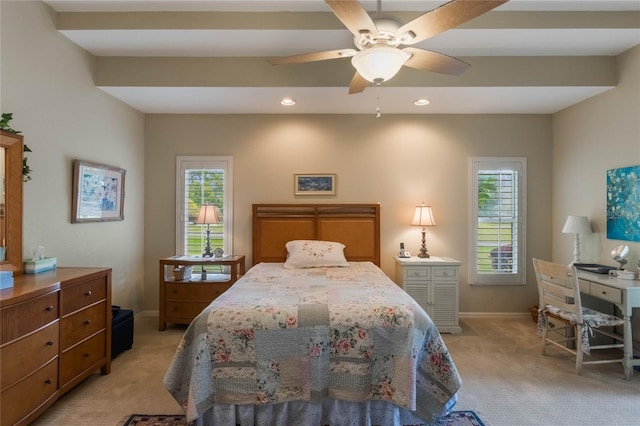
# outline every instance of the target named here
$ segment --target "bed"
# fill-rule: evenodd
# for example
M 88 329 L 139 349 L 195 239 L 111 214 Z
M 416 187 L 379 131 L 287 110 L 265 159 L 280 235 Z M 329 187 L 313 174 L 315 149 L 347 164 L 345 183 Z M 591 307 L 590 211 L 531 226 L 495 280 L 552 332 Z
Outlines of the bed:
M 255 204 L 253 208 L 253 267 L 228 290 L 200 313 L 188 327 L 164 378 L 164 385 L 183 408 L 189 424 L 234 426 L 265 425 L 333 425 L 340 426 L 429 424 L 450 411 L 455 404 L 461 380 L 441 336 L 424 310 L 380 270 L 380 206 L 376 204 Z

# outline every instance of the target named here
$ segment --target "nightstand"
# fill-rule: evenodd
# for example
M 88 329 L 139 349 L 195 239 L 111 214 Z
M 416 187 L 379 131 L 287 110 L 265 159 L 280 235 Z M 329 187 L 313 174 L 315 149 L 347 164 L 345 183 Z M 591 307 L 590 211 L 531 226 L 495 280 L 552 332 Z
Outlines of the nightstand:
M 454 259 L 443 257 L 433 257 L 427 258 L 412 257 L 408 258 L 395 258 L 396 264 L 396 283 L 402 287 L 429 315 L 440 332 L 456 334 L 462 333 L 459 325 L 458 310 L 459 302 L 458 298 L 459 272 L 460 262 Z
M 218 258 L 206 258 L 191 256 L 176 256 L 160 259 L 159 266 L 159 331 L 165 330 L 167 322 L 182 324 L 188 324 L 206 307 L 235 283 L 245 272 L 245 255 L 231 255 Z M 192 274 L 181 279 L 177 279 L 173 269 L 178 265 L 187 266 L 200 266 Z M 207 272 L 205 280 L 200 272 L 203 267 Z

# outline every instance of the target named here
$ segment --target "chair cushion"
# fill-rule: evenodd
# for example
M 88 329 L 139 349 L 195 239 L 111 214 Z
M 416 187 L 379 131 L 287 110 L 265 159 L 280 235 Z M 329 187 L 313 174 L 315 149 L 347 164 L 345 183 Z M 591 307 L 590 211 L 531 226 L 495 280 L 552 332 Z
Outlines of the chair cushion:
M 546 309 L 540 311 L 543 313 L 550 312 L 570 322 L 579 326 L 582 337 L 582 351 L 587 354 L 590 354 L 590 348 L 589 337 L 594 335 L 592 328 L 597 328 L 607 326 L 615 326 L 624 324 L 624 319 L 584 307 L 582 309 L 582 314 L 583 324 L 577 324 L 576 316 L 574 313 L 565 311 L 547 304 Z M 539 315 L 538 328 L 546 327 L 546 320 L 545 315 Z

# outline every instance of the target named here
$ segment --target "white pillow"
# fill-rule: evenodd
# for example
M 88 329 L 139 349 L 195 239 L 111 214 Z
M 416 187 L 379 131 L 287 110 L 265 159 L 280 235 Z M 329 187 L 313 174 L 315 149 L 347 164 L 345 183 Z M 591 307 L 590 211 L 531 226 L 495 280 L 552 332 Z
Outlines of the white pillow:
M 349 266 L 344 255 L 344 250 L 345 246 L 341 243 L 335 242 L 312 240 L 295 240 L 286 243 L 287 253 L 287 259 L 284 265 L 285 268 L 292 269 L 305 268 L 326 267 Z

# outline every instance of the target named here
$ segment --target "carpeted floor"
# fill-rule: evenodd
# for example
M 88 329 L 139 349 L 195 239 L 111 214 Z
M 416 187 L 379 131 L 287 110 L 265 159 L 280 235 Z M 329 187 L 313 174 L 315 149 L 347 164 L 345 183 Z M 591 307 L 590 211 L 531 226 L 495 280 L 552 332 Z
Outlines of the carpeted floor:
M 473 410 L 486 426 L 636 426 L 640 425 L 640 373 L 636 373 L 630 380 L 625 380 L 621 366 L 612 364 L 588 366 L 581 375 L 575 375 L 574 360 L 565 352 L 552 349 L 547 357 L 540 354 L 540 345 L 531 316 L 518 318 L 494 317 L 470 317 L 461 319 L 463 334 L 443 336 L 463 380 L 455 410 L 460 411 Z M 102 377 L 98 372 L 66 394 L 36 420 L 30 426 L 120 426 L 133 413 L 182 414 L 182 408 L 163 387 L 162 380 L 186 327 L 174 325 L 168 326 L 166 331 L 158 332 L 158 317 L 142 317 L 135 320 L 135 332 L 133 348 L 114 358 L 111 374 Z
M 186 426 L 187 424 L 183 415 L 156 415 L 134 414 L 124 421 L 123 426 Z M 454 411 L 434 424 L 432 426 L 484 426 L 482 420 L 472 411 Z

